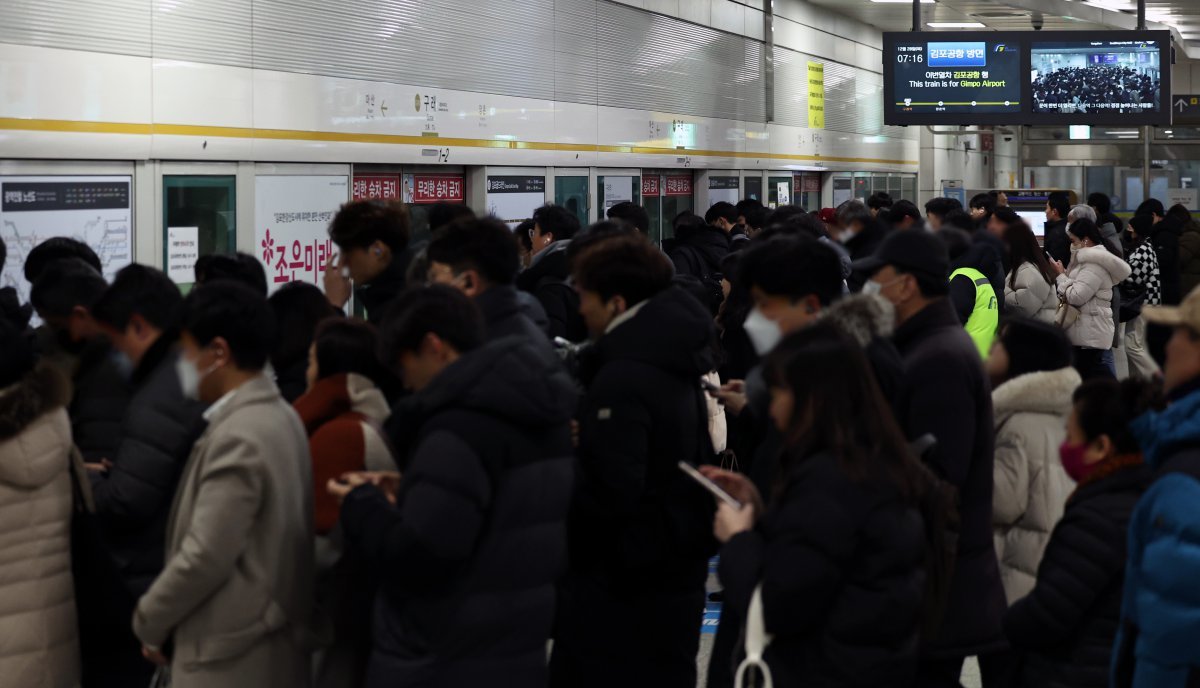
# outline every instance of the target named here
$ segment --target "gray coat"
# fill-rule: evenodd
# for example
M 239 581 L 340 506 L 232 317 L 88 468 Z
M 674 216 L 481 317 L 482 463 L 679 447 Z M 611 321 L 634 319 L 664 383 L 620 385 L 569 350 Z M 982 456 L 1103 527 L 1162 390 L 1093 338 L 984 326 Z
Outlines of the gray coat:
M 185 468 L 168 523 L 165 569 L 138 603 L 133 629 L 143 643 L 159 648 L 173 641 L 172 680 L 173 688 L 306 687 L 311 681 L 306 637 L 312 614 L 314 573 L 312 472 L 307 437 L 298 417 L 268 377 L 258 375 L 215 404 L 207 414 L 210 425 L 198 441 Z

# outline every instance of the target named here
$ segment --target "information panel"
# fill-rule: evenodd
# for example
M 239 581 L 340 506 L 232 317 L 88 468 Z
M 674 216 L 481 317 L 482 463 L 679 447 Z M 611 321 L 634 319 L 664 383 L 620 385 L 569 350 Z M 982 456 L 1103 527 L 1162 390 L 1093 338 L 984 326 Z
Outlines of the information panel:
M 888 104 L 893 112 L 930 114 L 937 113 L 962 114 L 967 120 L 986 113 L 1004 113 L 1018 116 L 1021 109 L 1021 76 L 1020 51 L 1002 40 L 944 41 L 935 34 L 912 34 L 912 38 L 895 46 L 894 98 Z
M 1161 48 L 1156 40 L 1076 40 L 1070 41 L 1035 42 L 1031 43 L 1031 81 L 1034 113 L 1069 114 L 1135 114 L 1158 113 L 1165 107 L 1161 95 Z

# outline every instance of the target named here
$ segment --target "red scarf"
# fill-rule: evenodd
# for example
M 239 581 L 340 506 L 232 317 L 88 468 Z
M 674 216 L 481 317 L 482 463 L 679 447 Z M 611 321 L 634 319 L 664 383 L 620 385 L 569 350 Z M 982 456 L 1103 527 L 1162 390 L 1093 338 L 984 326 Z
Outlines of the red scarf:
M 1145 462 L 1142 453 L 1132 453 L 1114 456 L 1095 465 L 1085 478 L 1078 483 L 1071 497 L 1085 486 L 1092 484 L 1110 476 L 1122 470 L 1139 466 Z

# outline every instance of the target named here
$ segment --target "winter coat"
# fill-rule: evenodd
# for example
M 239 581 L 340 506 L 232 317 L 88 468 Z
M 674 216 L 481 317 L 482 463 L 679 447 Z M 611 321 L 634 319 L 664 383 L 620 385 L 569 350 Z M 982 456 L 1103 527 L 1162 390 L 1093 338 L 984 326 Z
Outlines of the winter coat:
M 766 631 L 774 636 L 765 656 L 777 686 L 908 687 L 914 678 L 918 651 L 918 626 L 923 604 L 925 539 L 921 516 L 890 479 L 852 480 L 832 453 L 819 453 L 800 460 L 789 470 L 785 490 L 773 501 L 754 529 L 737 535 L 722 548 L 719 569 L 727 606 L 736 610 L 738 619 L 745 619 L 755 587 L 761 584 Z
M 553 243 L 534 256 L 532 264 L 517 277 L 517 288 L 536 297 L 544 309 L 549 321 L 549 336 L 551 341 L 558 336 L 572 342 L 582 342 L 588 338 L 587 328 L 579 311 L 579 296 L 568 282 L 570 272 L 566 255 L 569 239 Z
M 272 379 L 259 374 L 217 402 L 206 413 L 209 425 L 195 445 L 182 476 L 168 523 L 165 568 L 138 602 L 133 621 L 135 635 L 146 645 L 161 648 L 171 642 L 172 688 L 306 687 L 310 681 L 309 636 L 313 599 L 313 550 L 311 461 L 304 429 L 292 408 L 283 401 Z
M 642 302 L 636 313 L 601 336 L 594 346 L 594 359 L 584 377 L 588 387 L 578 413 L 580 428 L 578 453 L 582 475 L 572 508 L 570 527 L 571 569 L 561 588 L 551 686 L 578 688 L 627 684 L 694 688 L 698 642 L 696 620 L 703 610 L 708 557 L 717 549 L 711 533 L 714 499 L 676 467 L 681 460 L 694 464 L 713 460 L 699 378 L 713 369 L 713 320 L 705 308 L 687 292 L 673 286 Z
M 951 264 L 951 274 L 959 268 L 971 268 L 977 270 L 987 278 L 987 284 L 992 287 L 992 292 L 996 299 L 996 305 L 998 313 L 1003 311 L 1004 279 L 1004 272 L 998 257 L 990 245 L 980 243 L 971 245 L 964 254 Z M 962 274 L 949 279 L 949 293 L 951 302 L 961 323 L 965 326 L 976 308 L 978 286 L 974 279 Z M 990 340 L 985 342 L 984 351 L 990 350 Z
M 996 388 L 992 395 L 995 426 L 993 517 L 996 550 L 1006 596 L 1010 605 L 1033 589 L 1036 572 L 1051 531 L 1061 516 L 1066 500 L 1075 485 L 1061 465 L 1059 448 L 1065 438 L 1065 425 L 1072 406 L 1072 396 L 1082 379 L 1073 367 L 1057 370 L 1025 374 L 1007 381 Z
M 1051 323 L 1055 321 L 1058 297 L 1054 286 L 1046 280 L 1037 266 L 1029 262 L 1024 262 L 1017 269 L 1015 277 L 1015 287 L 1011 272 L 1005 279 L 1005 295 L 1006 303 L 1012 314 Z
M 904 360 L 904 378 L 897 405 L 897 418 L 910 441 L 931 433 L 938 445 L 924 457 L 936 474 L 958 489 L 961 521 L 956 560 L 941 632 L 927 650 L 929 655 L 956 657 L 995 649 L 1001 641 L 1000 621 L 1006 606 L 992 535 L 993 453 L 993 416 L 990 390 L 977 348 L 959 322 L 946 299 L 938 299 L 897 327 L 893 339 Z
M 1148 240 L 1153 247 L 1159 262 L 1162 295 L 1164 305 L 1178 305 L 1183 295 L 1181 289 L 1180 242 L 1183 227 L 1174 217 L 1166 217 L 1151 227 Z
M 1079 316 L 1067 332 L 1073 346 L 1095 349 L 1111 349 L 1115 330 L 1112 309 L 1113 287 L 1131 274 L 1129 265 L 1102 246 L 1078 249 L 1067 271 L 1056 278 L 1056 289 L 1057 295 L 1079 310 Z
M 366 319 L 372 324 L 378 326 L 387 312 L 387 307 L 405 290 L 409 253 L 394 255 L 393 259 L 385 269 L 371 281 L 355 287 L 356 300 L 361 303 L 366 312 Z
M 474 300 L 483 315 L 488 342 L 511 336 L 518 336 L 551 354 L 555 353 L 544 331 L 529 317 L 519 298 L 520 293 L 515 287 L 508 285 L 494 285 L 477 295 Z M 542 308 L 536 299 L 531 300 L 538 309 Z
M 870 363 L 881 392 L 894 410 L 903 378 L 903 361 L 891 338 L 893 334 L 895 318 L 893 305 L 881 296 L 859 294 L 842 298 L 821 312 L 821 317 L 832 324 L 862 347 Z
M 79 354 L 71 376 L 73 395 L 67 410 L 71 420 L 73 440 L 87 462 L 99 463 L 103 459 L 112 460 L 119 446 L 121 428 L 131 396 L 129 385 L 113 362 L 113 349 L 105 342 L 98 341 L 87 344 Z
M 1128 263 L 1131 269 L 1131 274 L 1128 281 L 1145 289 L 1147 295 L 1143 305 L 1162 305 L 1162 299 L 1160 272 L 1156 255 L 1151 245 L 1143 240 L 1129 255 Z
M 888 231 L 882 223 L 875 221 L 864 223 L 863 229 L 845 241 L 844 245 L 852 261 L 858 261 L 873 256 L 879 246 L 887 235 Z
M 553 625 L 554 584 L 564 569 L 566 553 L 566 517 L 573 478 L 569 421 L 573 386 L 563 368 L 546 361 L 529 342 L 515 337 L 493 342 L 461 356 L 423 389 L 399 404 L 388 424 L 388 433 L 403 457 L 403 476 L 394 506 L 372 485 L 351 491 L 341 509 L 341 524 L 350 546 L 381 574 L 382 586 L 376 604 L 373 647 L 366 686 L 537 686 L 546 683 L 546 643 Z
M 343 473 L 355 471 L 396 471 L 396 465 L 381 428 L 390 411 L 384 394 L 368 379 L 356 373 L 332 375 L 318 380 L 312 389 L 295 401 L 293 406 L 306 430 L 311 453 L 316 534 L 327 535 L 338 521 L 339 504 L 325 489 L 329 480 L 339 478 Z
M 1127 527 L 1135 506 L 1153 476 L 1141 461 L 1128 465 L 1114 464 L 1114 472 L 1102 465 L 1079 485 L 1067 502 L 1063 516 L 1053 530 L 1038 569 L 1036 584 L 1027 596 L 1015 601 L 1004 618 L 1004 629 L 1021 666 L 1017 685 L 1030 688 L 1108 688 L 1114 641 L 1119 624 L 1126 555 Z
M 677 275 L 690 275 L 700 279 L 720 272 L 721 262 L 730 251 L 729 237 L 720 229 L 710 224 L 702 228 L 693 229 L 689 228 L 676 237 L 676 242 L 667 254 L 673 263 Z
M 1200 222 L 1194 220 L 1183 226 L 1181 234 L 1178 241 L 1179 249 L 1181 296 L 1186 296 L 1200 284 Z
M 0 557 L 4 572 L 0 587 L 0 678 L 3 685 L 25 688 L 69 688 L 80 684 L 80 660 L 71 561 L 72 479 L 69 472 L 72 449 L 70 422 L 64 407 L 70 396 L 69 384 L 59 370 L 46 366 L 31 373 L 16 384 L 0 391 L 0 508 L 5 516 L 0 521 Z
M 1071 242 L 1067 234 L 1067 223 L 1065 219 L 1054 221 L 1047 221 L 1044 225 L 1044 239 L 1043 243 L 1045 251 L 1054 259 L 1066 266 L 1071 262 L 1070 248 Z
M 1135 508 L 1128 530 L 1128 553 L 1121 614 L 1122 622 L 1114 648 L 1113 683 L 1114 688 L 1183 688 L 1197 685 L 1200 675 L 1200 601 L 1200 519 L 1200 439 L 1200 393 L 1193 382 L 1192 392 L 1173 402 L 1165 411 L 1147 413 L 1130 424 L 1156 477 Z

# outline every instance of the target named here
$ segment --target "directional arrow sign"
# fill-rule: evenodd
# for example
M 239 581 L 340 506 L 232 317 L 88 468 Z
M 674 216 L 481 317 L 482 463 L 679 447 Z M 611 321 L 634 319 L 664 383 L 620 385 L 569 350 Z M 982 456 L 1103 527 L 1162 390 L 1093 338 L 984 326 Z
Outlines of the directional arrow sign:
M 1173 100 L 1172 105 L 1173 124 L 1178 125 L 1200 125 L 1200 94 L 1176 94 Z
M 1187 106 L 1187 101 L 1181 98 L 1181 99 L 1176 100 L 1175 105 L 1175 109 L 1182 113 L 1186 110 Z

